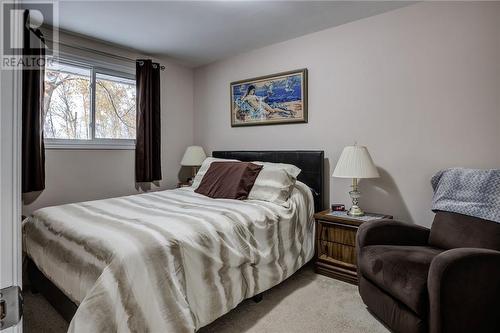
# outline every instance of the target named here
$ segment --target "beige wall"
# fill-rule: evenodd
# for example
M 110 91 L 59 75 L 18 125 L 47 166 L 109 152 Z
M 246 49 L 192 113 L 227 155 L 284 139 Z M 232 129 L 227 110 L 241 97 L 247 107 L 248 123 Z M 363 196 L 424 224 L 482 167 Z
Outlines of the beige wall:
M 432 221 L 430 202 L 432 194 L 429 179 L 438 169 L 456 166 L 484 168 L 500 168 L 500 3 L 421 3 L 246 53 L 195 70 L 195 112 L 194 123 L 195 143 L 203 145 L 208 151 L 218 149 L 324 149 L 329 163 L 327 178 L 331 174 L 343 147 L 356 141 L 368 147 L 381 172 L 381 179 L 361 181 L 362 205 L 366 210 L 391 214 L 398 218 L 418 224 L 429 225 Z M 229 82 L 304 67 L 309 69 L 309 124 L 231 128 L 229 118 Z M 330 202 L 348 203 L 348 180 L 330 178 Z
M 23 214 L 28 214 L 38 208 L 52 205 L 111 197 L 137 193 L 141 190 L 136 188 L 134 172 L 134 150 L 56 150 L 46 149 L 46 189 L 40 193 L 34 193 L 24 196 Z M 181 66 L 168 59 L 155 59 L 166 66 L 166 70 L 161 73 L 162 143 L 162 170 L 163 180 L 152 189 L 162 189 L 175 187 L 180 169 L 179 164 L 186 146 L 191 145 L 193 141 L 193 73 L 192 69 Z M 95 42 L 63 35 L 61 40 L 72 42 L 76 41 L 81 45 L 133 58 L 141 56 L 133 52 L 104 45 Z

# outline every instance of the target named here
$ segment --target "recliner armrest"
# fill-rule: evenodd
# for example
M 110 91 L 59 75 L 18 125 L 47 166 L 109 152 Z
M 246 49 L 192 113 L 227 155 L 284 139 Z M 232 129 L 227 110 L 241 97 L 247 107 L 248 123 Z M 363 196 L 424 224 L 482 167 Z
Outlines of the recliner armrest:
M 500 332 L 500 317 L 498 313 L 500 306 L 500 251 L 475 248 L 456 248 L 444 252 L 435 257 L 431 263 L 428 278 L 428 288 L 430 304 L 430 333 L 453 332 Z
M 429 233 L 430 229 L 417 225 L 409 224 L 389 219 L 384 220 L 370 221 L 362 224 L 359 228 L 357 234 L 357 243 L 358 249 L 370 245 L 407 245 L 424 246 L 428 244 Z

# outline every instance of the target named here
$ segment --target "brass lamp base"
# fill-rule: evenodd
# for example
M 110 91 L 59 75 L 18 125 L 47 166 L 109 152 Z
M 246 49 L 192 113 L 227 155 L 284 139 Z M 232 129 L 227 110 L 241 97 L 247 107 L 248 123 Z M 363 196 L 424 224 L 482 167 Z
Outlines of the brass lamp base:
M 364 213 L 359 206 L 355 205 L 353 205 L 349 210 L 347 214 L 347 215 L 352 216 L 362 216 L 366 215 Z
M 363 216 L 365 215 L 363 211 L 358 205 L 359 199 L 361 195 L 361 194 L 358 190 L 357 178 L 353 178 L 352 186 L 353 190 L 349 192 L 352 202 L 352 206 L 349 210 L 347 214 L 350 216 Z

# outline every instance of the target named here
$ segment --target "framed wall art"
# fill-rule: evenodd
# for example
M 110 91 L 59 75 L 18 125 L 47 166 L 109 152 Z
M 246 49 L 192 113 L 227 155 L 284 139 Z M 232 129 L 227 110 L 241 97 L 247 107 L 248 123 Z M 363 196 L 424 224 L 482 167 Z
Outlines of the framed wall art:
M 230 85 L 231 111 L 231 127 L 242 126 L 267 125 L 277 124 L 300 123 L 307 123 L 307 69 L 300 69 L 298 70 L 290 71 L 233 82 Z

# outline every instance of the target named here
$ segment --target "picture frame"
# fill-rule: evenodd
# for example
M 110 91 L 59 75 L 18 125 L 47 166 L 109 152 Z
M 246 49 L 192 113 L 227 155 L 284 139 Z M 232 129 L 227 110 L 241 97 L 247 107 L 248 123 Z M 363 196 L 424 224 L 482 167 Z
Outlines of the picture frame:
M 300 123 L 307 123 L 308 119 L 307 68 L 294 70 L 237 81 L 230 83 L 230 105 L 231 127 L 285 124 Z

